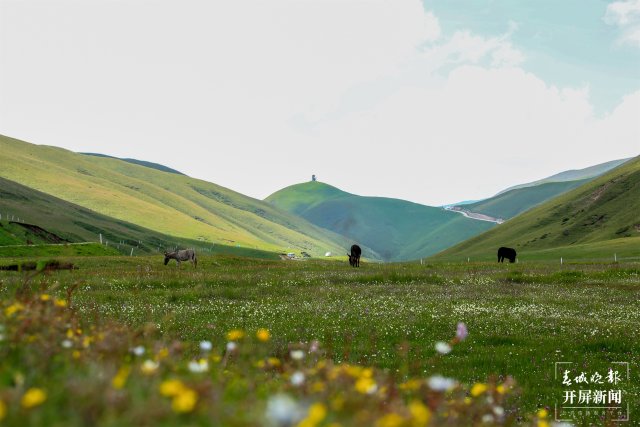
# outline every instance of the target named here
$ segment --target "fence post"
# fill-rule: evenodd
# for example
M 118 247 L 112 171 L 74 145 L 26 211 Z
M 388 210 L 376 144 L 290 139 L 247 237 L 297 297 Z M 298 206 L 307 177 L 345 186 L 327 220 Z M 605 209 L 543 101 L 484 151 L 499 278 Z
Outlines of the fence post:
M 563 263 L 563 259 L 561 256 L 560 261 L 561 266 Z
M 133 251 L 134 249 L 132 246 L 130 256 L 134 255 L 133 254 Z
M 99 235 L 100 244 L 103 244 L 102 234 L 100 232 Z
M 614 253 L 614 262 L 617 262 L 617 255 L 618 254 Z

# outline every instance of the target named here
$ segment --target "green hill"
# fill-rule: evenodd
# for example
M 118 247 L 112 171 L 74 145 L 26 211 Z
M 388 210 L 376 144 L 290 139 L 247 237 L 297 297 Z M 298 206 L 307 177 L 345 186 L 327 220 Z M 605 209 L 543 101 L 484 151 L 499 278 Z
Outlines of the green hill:
M 467 211 L 486 215 L 496 218 L 507 219 L 511 218 L 561 194 L 578 187 L 629 160 L 630 159 L 621 159 L 607 162 L 582 169 L 565 171 L 537 181 L 514 186 L 500 192 L 493 197 L 475 202 L 457 206 Z
M 134 159 L 128 158 L 119 158 L 103 154 L 95 153 L 78 153 L 80 154 L 92 156 L 108 158 L 117 159 L 127 162 L 139 165 L 166 172 L 173 173 L 181 175 L 186 175 L 176 170 L 160 164 L 151 162 Z
M 592 179 L 601 175 L 619 166 L 629 160 L 630 158 L 613 160 L 581 169 L 564 171 L 539 180 L 514 186 L 501 191 L 498 195 L 516 189 L 535 186 L 547 183 L 556 183 Z
M 496 218 L 507 219 L 511 218 L 535 206 L 581 185 L 589 181 L 590 179 L 561 182 L 550 182 L 528 187 L 513 189 L 490 198 L 474 203 L 463 205 L 462 208 L 469 211 L 486 215 Z
M 198 241 L 205 245 L 213 243 L 278 252 L 307 252 L 318 257 L 326 251 L 341 253 L 349 243 L 341 236 L 313 225 L 301 218 L 279 209 L 268 203 L 248 197 L 212 183 L 112 158 L 84 155 L 55 147 L 35 145 L 0 135 L 0 176 L 117 220 L 136 225 L 167 236 Z M 24 214 L 24 221 L 32 222 L 29 215 Z
M 0 177 L 0 256 L 17 256 L 23 254 L 31 254 L 52 255 L 60 253 L 103 254 L 131 254 L 132 247 L 135 255 L 156 253 L 173 247 L 194 248 L 213 253 L 221 253 L 260 258 L 278 259 L 276 253 L 219 244 L 214 246 L 206 245 L 201 241 L 178 238 L 162 234 L 130 223 L 105 216 L 85 208 Z M 93 246 L 78 246 L 74 243 L 93 242 L 99 245 L 100 234 L 103 239 L 102 249 L 97 249 Z M 60 246 L 69 246 L 64 251 Z M 23 222 L 26 217 L 29 222 Z
M 301 216 L 319 226 L 348 237 L 353 241 L 368 246 L 384 261 L 398 261 L 426 257 L 465 239 L 493 227 L 492 223 L 467 219 L 459 214 L 402 200 L 378 197 L 366 197 L 354 195 L 320 182 L 307 182 L 285 188 L 269 196 L 266 200 L 276 206 Z
M 612 257 L 615 252 L 618 256 L 640 257 L 640 157 L 636 157 L 603 175 L 540 205 L 486 232 L 446 250 L 431 259 L 438 260 L 460 260 L 469 257 L 476 260 L 486 260 L 495 259 L 497 247 L 506 246 L 517 248 L 520 259 L 535 258 L 553 258 L 561 256 Z

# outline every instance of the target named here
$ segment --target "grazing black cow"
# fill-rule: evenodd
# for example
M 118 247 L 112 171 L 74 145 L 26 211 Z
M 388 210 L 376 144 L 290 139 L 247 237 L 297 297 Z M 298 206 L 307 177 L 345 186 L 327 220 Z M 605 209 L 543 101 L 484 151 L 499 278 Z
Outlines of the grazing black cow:
M 502 262 L 505 258 L 509 260 L 510 263 L 514 263 L 516 260 L 516 253 L 515 249 L 511 248 L 504 247 L 500 247 L 498 251 L 498 262 Z
M 196 256 L 195 251 L 191 249 L 185 250 L 180 250 L 172 252 L 164 252 L 165 259 L 164 260 L 164 265 L 167 265 L 171 259 L 175 259 L 179 268 L 182 261 L 190 261 L 195 269 L 197 266 L 197 260 Z
M 351 254 L 347 254 L 349 257 L 349 264 L 353 267 L 359 267 L 360 258 L 362 253 L 361 248 L 357 245 L 353 244 L 351 248 Z

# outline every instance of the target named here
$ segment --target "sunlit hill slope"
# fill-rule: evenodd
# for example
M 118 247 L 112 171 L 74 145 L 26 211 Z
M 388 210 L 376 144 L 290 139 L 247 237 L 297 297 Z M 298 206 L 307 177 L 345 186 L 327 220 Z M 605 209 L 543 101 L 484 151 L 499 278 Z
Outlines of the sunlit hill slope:
M 55 147 L 35 145 L 0 135 L 0 176 L 115 219 L 137 225 L 168 236 L 196 240 L 206 243 L 216 243 L 275 251 L 305 251 L 313 255 L 321 255 L 327 250 L 340 253 L 350 244 L 342 237 L 313 225 L 303 219 L 275 207 L 268 203 L 248 197 L 218 185 L 174 173 L 165 172 L 152 168 L 113 158 L 79 154 Z

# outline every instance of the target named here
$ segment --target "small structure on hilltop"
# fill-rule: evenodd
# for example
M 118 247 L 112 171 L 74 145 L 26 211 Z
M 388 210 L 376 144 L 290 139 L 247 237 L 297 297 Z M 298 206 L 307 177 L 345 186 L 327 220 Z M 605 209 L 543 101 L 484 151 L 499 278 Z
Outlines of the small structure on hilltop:
M 314 173 L 312 176 L 312 182 L 316 182 L 317 178 L 316 180 L 316 176 Z

